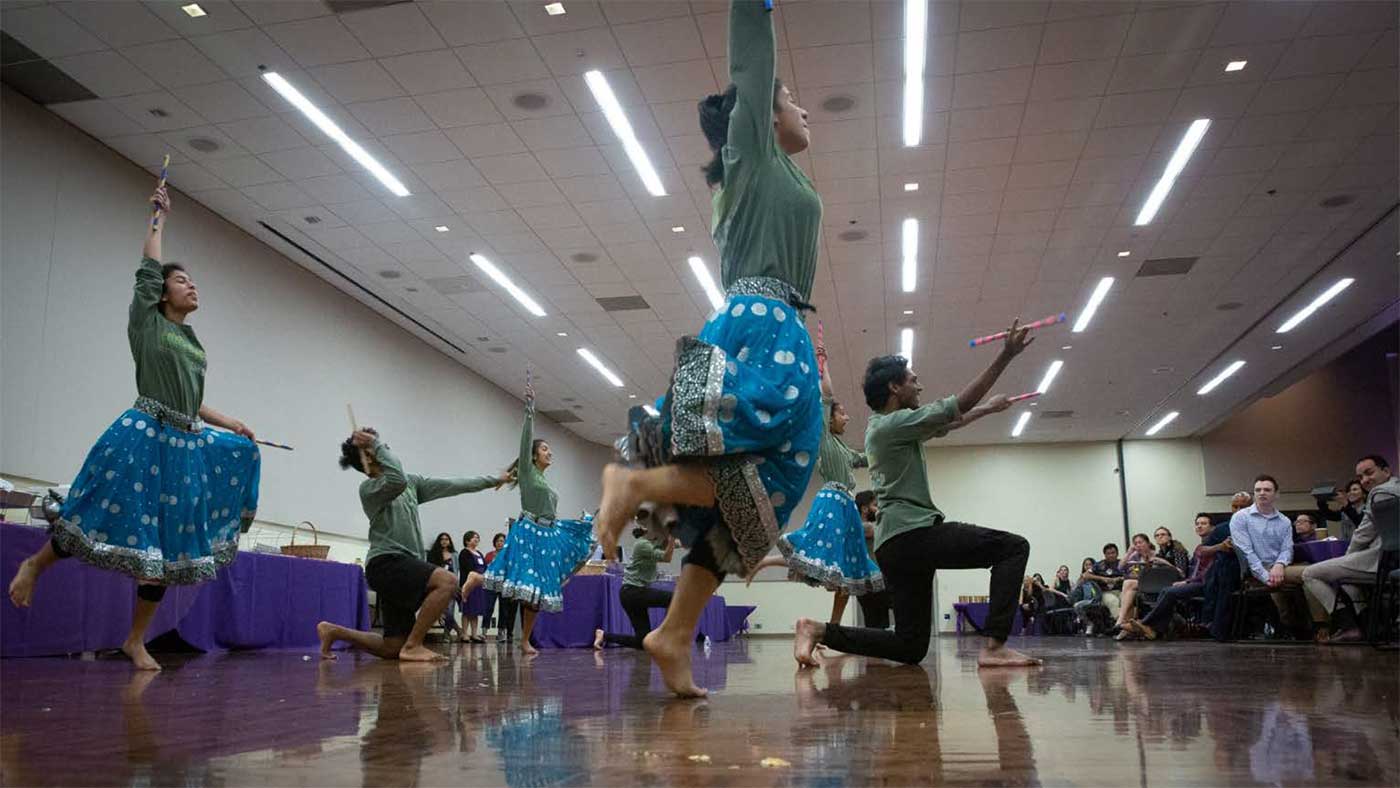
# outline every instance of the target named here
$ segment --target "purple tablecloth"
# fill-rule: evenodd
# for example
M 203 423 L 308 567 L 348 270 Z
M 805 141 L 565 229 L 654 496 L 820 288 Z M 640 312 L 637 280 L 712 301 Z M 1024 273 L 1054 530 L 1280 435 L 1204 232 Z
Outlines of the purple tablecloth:
M 965 621 L 970 621 L 978 628 L 984 627 L 990 607 L 989 603 L 954 603 L 956 633 L 964 634 Z M 1018 607 L 1013 620 L 1011 635 L 1033 634 L 1037 635 L 1041 634 L 1041 617 L 1035 617 L 1032 632 L 1028 633 L 1023 632 L 1024 619 Z
M 574 576 L 563 588 L 564 608 L 560 613 L 539 613 L 533 635 L 535 644 L 540 647 L 586 647 L 592 645 L 596 628 L 600 628 L 613 633 L 632 634 L 633 630 L 618 599 L 618 591 L 622 584 L 621 578 L 610 574 Z M 727 641 L 736 631 L 730 627 L 723 596 L 716 595 L 710 599 L 700 618 L 697 631 L 715 642 Z M 650 611 L 653 627 L 658 626 L 665 614 L 665 609 L 657 608 Z M 653 586 L 670 590 L 673 583 L 661 582 Z
M 322 619 L 361 629 L 369 629 L 368 593 L 361 568 L 357 565 L 240 551 L 234 562 L 220 571 L 215 580 L 196 586 L 171 586 L 149 630 L 148 640 L 173 630 L 189 645 L 202 650 L 312 647 L 318 644 L 314 625 Z M 130 626 L 135 582 L 125 575 L 99 570 L 73 559 L 57 563 L 39 581 L 31 608 L 21 610 L 6 602 L 0 603 L 0 657 L 56 655 L 120 647 Z M 0 523 L 0 584 L 7 588 L 23 559 L 41 547 L 48 535 L 43 528 Z
M 756 606 L 750 605 L 727 605 L 725 610 L 727 622 L 731 633 L 736 634 L 747 632 L 749 627 L 747 620 L 748 616 L 756 609 Z
M 1330 539 L 1326 540 L 1298 543 L 1294 545 L 1294 562 L 1315 563 L 1344 555 L 1350 541 Z

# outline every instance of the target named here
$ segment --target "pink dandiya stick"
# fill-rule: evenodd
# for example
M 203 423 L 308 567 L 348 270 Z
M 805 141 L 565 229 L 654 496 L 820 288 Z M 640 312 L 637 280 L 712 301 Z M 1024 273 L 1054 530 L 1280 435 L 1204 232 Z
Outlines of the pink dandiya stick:
M 1067 321 L 1067 314 L 1062 312 L 1057 315 L 1052 315 L 1037 321 L 1026 324 L 1020 328 L 1034 330 Z M 1002 331 L 994 334 L 970 340 L 969 346 L 973 347 L 1003 339 L 1009 335 L 1009 331 Z
M 1008 398 L 1008 403 L 1014 403 L 1034 398 L 1040 396 L 1041 392 L 1030 392 L 1014 396 Z

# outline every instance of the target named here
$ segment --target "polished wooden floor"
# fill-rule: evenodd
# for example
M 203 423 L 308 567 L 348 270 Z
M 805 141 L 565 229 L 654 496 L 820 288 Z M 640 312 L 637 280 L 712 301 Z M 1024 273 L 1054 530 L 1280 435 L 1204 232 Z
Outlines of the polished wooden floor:
M 785 639 L 741 640 L 697 654 L 697 677 L 713 694 L 703 702 L 668 701 L 647 661 L 637 651 L 548 651 L 529 662 L 497 646 L 452 647 L 450 663 L 405 666 L 352 655 L 331 663 L 288 651 L 165 657 L 166 671 L 138 675 L 120 660 L 13 659 L 0 661 L 0 779 L 6 785 L 364 785 L 368 786 L 727 785 L 835 786 L 852 785 L 1400 785 L 1400 663 L 1395 652 L 1291 645 L 1147 644 L 1064 638 L 1027 639 L 1021 646 L 1048 659 L 1042 669 L 977 671 L 975 641 L 944 636 L 921 667 L 899 667 L 858 658 L 829 659 L 821 670 L 797 672 Z

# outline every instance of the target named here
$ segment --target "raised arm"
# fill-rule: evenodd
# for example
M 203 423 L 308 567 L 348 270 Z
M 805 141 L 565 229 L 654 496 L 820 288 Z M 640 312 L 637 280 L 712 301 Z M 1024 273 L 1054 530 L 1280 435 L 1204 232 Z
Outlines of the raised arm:
M 667 545 L 661 558 L 662 563 L 669 563 L 672 559 L 675 548 L 678 543 L 677 539 L 673 537 L 668 537 Z
M 1034 341 L 1028 334 L 1030 329 L 1020 328 L 1018 318 L 1012 324 L 1000 351 L 991 364 L 958 395 L 959 412 L 969 413 L 985 396 L 1012 360 Z
M 400 462 L 387 445 L 380 441 L 377 436 L 373 436 L 373 442 L 365 448 L 365 455 L 374 458 L 381 470 L 381 474 L 362 483 L 360 490 L 362 502 L 366 509 L 378 510 L 394 500 L 407 489 L 408 481 Z M 362 441 L 357 438 L 364 433 L 356 432 L 358 446 Z
M 730 115 L 727 144 L 741 158 L 752 155 L 765 155 L 774 149 L 773 95 L 776 72 L 776 45 L 771 15 L 762 0 L 731 0 L 728 54 L 731 80 L 737 87 L 736 101 Z
M 162 237 L 170 207 L 168 192 L 166 187 L 163 183 L 155 191 L 149 201 L 155 206 L 154 223 L 148 220 L 145 244 L 143 250 L 143 257 L 159 262 L 162 258 Z
M 487 476 L 455 478 L 415 477 L 413 479 L 419 503 L 426 503 L 433 500 L 498 488 L 505 483 L 505 479 L 494 476 Z
M 946 429 L 950 431 L 964 427 L 987 415 L 1008 409 L 1011 405 L 1008 397 L 999 394 L 976 406 L 948 424 Z
M 535 403 L 532 388 L 527 387 L 527 394 L 524 420 L 522 430 L 516 477 L 516 482 L 523 485 L 527 478 L 535 478 L 538 474 L 538 470 L 534 464 L 533 449 L 533 421 L 535 413 Z

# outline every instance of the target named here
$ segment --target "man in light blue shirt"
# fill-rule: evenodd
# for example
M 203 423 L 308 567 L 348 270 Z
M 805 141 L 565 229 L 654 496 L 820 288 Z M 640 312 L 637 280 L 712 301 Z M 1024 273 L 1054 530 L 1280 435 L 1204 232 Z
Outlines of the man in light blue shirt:
M 1291 521 L 1275 508 L 1278 486 L 1276 480 L 1268 475 L 1261 475 L 1254 481 L 1254 504 L 1236 512 L 1230 520 L 1230 537 L 1242 560 L 1256 579 L 1272 588 L 1280 587 L 1285 582 L 1285 569 L 1293 558 L 1293 529 Z

